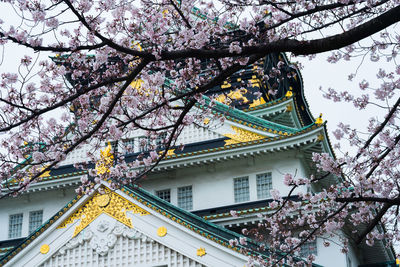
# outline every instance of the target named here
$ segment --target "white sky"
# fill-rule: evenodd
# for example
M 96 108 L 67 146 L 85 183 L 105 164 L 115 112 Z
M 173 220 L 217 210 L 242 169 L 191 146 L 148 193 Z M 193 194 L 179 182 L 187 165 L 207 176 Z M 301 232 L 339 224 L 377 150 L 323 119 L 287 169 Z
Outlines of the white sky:
M 323 97 L 323 93 L 320 89 L 320 85 L 325 92 L 330 86 L 338 91 L 347 91 L 357 96 L 367 93 L 371 95 L 369 100 L 373 99 L 373 91 L 361 91 L 358 84 L 365 78 L 368 82 L 375 87 L 379 86 L 381 82 L 375 77 L 380 67 L 392 72 L 393 63 L 379 62 L 375 63 L 370 61 L 368 55 L 358 70 L 356 75 L 352 82 L 348 80 L 348 75 L 356 72 L 359 62 L 358 60 L 349 62 L 343 61 L 336 64 L 327 63 L 326 59 L 331 53 L 325 53 L 317 56 L 317 58 L 310 61 L 304 57 L 299 60 L 305 68 L 301 71 L 303 77 L 305 96 L 313 116 L 317 118 L 321 112 L 323 115 L 323 121 L 327 120 L 328 131 L 333 145 L 338 142 L 332 133 L 341 121 L 345 124 L 349 124 L 351 128 L 355 128 L 365 133 L 369 117 L 376 117 L 382 119 L 384 115 L 383 110 L 373 105 L 369 105 L 365 110 L 360 110 L 355 108 L 352 103 L 348 103 L 334 102 Z M 343 141 L 341 144 L 344 151 L 351 149 Z
M 331 64 L 326 61 L 326 57 L 330 54 L 325 53 L 310 61 L 306 58 L 291 58 L 292 61 L 300 61 L 305 68 L 301 71 L 304 84 L 305 95 L 312 113 L 316 117 L 323 112 L 323 119 L 328 121 L 328 130 L 333 144 L 337 141 L 331 133 L 337 126 L 340 121 L 353 127 L 359 129 L 364 130 L 368 122 L 368 118 L 377 114 L 382 114 L 382 111 L 374 107 L 360 111 L 356 109 L 349 103 L 344 104 L 340 103 L 335 103 L 322 97 L 323 92 L 319 90 L 320 85 L 326 90 L 330 87 L 340 90 L 347 90 L 352 93 L 359 94 L 360 92 L 358 84 L 363 78 L 374 78 L 378 69 L 383 63 L 371 63 L 368 56 L 359 70 L 357 75 L 353 82 L 349 82 L 347 78 L 350 73 L 355 73 L 359 62 L 341 62 L 337 64 Z M 5 72 L 17 72 L 20 59 L 26 50 L 15 45 L 9 45 L 5 51 L 0 50 L 0 73 Z M 14 20 L 18 22 L 18 18 L 11 16 L 9 12 L 2 13 L 4 21 Z M 40 57 L 44 58 L 51 54 L 42 53 Z
M 303 79 L 306 99 L 308 103 L 313 116 L 318 117 L 319 113 L 323 113 L 323 119 L 328 121 L 328 128 L 332 142 L 334 143 L 337 141 L 331 133 L 335 129 L 339 122 L 343 122 L 359 129 L 363 129 L 368 122 L 368 118 L 382 112 L 375 108 L 360 111 L 356 109 L 349 103 L 336 103 L 322 97 L 323 92 L 319 90 L 320 85 L 326 90 L 330 87 L 340 90 L 347 90 L 356 94 L 360 93 L 358 82 L 367 77 L 375 77 L 378 66 L 369 62 L 365 62 L 353 82 L 348 81 L 347 76 L 355 71 L 358 65 L 353 62 L 346 62 L 335 64 L 331 64 L 325 61 L 327 54 L 323 54 L 310 61 L 306 58 L 291 59 L 298 60 L 303 64 L 304 68 L 301 72 Z M 2 58 L 3 62 L 0 66 L 0 72 L 17 72 L 20 58 L 27 50 L 13 45 L 7 48 Z M 48 57 L 43 52 L 40 57 Z

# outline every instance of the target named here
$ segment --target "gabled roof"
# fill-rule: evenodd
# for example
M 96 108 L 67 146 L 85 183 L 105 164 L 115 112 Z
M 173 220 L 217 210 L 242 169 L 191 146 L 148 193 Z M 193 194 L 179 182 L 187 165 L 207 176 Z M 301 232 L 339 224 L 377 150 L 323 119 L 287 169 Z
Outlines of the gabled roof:
M 226 137 L 189 144 L 185 145 L 182 150 L 178 147 L 171 147 L 169 152 L 156 168 L 162 170 L 164 165 L 173 166 L 179 162 L 190 160 L 203 159 L 218 157 L 224 157 L 234 153 L 238 155 L 245 155 L 249 151 L 265 153 L 269 151 L 285 150 L 293 148 L 300 149 L 306 145 L 318 145 L 313 148 L 307 150 L 307 158 L 311 158 L 313 152 L 330 152 L 330 145 L 324 124 L 320 125 L 313 124 L 300 130 L 293 134 L 264 137 L 252 140 L 244 140 L 232 142 L 231 138 Z M 69 164 L 50 170 L 48 174 L 40 179 L 40 183 L 31 185 L 32 190 L 40 185 L 51 184 L 56 180 L 59 184 L 61 180 L 67 182 L 76 182 L 83 175 L 88 174 L 87 170 L 80 170 Z M 128 163 L 134 161 L 142 152 L 125 155 L 125 159 Z M 87 167 L 94 167 L 93 163 Z
M 229 78 L 221 85 L 210 89 L 205 95 L 227 105 L 232 109 L 239 110 L 246 112 L 258 111 L 258 115 L 263 110 L 268 109 L 288 99 L 293 98 L 295 110 L 302 127 L 312 124 L 314 121 L 305 98 L 302 78 L 301 74 L 295 66 L 291 64 L 284 53 L 272 53 L 255 63 L 236 73 Z
M 104 220 L 117 220 L 119 225 L 126 225 L 122 227 L 133 229 L 147 238 L 166 246 L 199 263 L 209 266 L 242 266 L 250 255 L 264 257 L 268 257 L 268 252 L 258 252 L 259 244 L 247 239 L 247 246 L 239 245 L 231 246 L 228 240 L 241 239 L 241 235 L 211 223 L 189 212 L 183 210 L 159 198 L 136 186 L 130 187 L 124 187 L 120 190 L 112 191 L 105 182 L 102 187 L 106 194 L 100 194 L 96 191 L 90 195 L 86 195 L 82 197 L 76 197 L 16 247 L 0 258 L 0 266 L 23 266 L 27 260 L 35 266 L 41 264 L 67 247 L 71 240 L 85 234 L 90 225 L 100 218 Z M 186 246 L 176 241 L 180 238 L 185 239 Z
M 296 138 L 323 126 L 315 124 L 304 98 L 303 88 L 300 73 L 291 66 L 284 54 L 271 54 L 259 62 L 248 67 L 231 79 L 237 81 L 237 76 L 244 80 L 248 93 L 249 102 L 255 100 L 255 92 L 260 90 L 268 101 L 264 104 L 249 108 L 243 105 L 242 100 L 226 104 L 216 101 L 211 105 L 212 113 L 218 116 L 223 116 L 227 121 L 224 127 L 219 130 L 219 138 L 185 145 L 183 149 L 177 146 L 170 148 L 163 162 L 201 155 L 210 155 L 234 149 L 282 142 L 291 138 Z M 264 83 L 257 73 L 257 68 L 267 72 L 274 68 L 279 60 L 287 63 L 283 72 L 298 73 L 294 77 L 287 77 L 276 86 L 277 91 L 276 95 L 269 95 L 267 90 L 275 78 L 270 78 Z M 66 179 L 86 175 L 88 171 L 76 169 L 72 164 L 52 169 L 41 178 L 41 182 L 51 181 L 55 179 Z M 281 118 L 296 117 L 297 123 L 291 124 L 299 127 L 289 127 L 290 123 L 285 125 L 277 120 L 273 123 L 272 119 L 276 119 L 275 110 L 279 110 Z M 208 108 L 211 98 L 215 96 L 212 90 L 203 96 L 204 104 L 197 103 L 197 108 Z M 333 155 L 327 134 L 323 150 Z M 140 153 L 127 154 L 125 158 L 128 162 L 134 161 Z M 293 106 L 289 116 L 282 109 L 287 102 Z M 231 86 L 222 89 L 228 92 L 237 89 L 233 81 Z M 292 96 L 286 96 L 287 91 L 292 91 Z M 167 79 L 166 86 L 173 82 Z

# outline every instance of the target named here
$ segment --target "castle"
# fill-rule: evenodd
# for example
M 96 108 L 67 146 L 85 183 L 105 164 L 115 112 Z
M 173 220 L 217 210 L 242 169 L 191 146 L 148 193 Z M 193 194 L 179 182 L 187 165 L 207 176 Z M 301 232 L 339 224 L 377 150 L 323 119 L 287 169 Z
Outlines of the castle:
M 219 87 L 211 90 L 204 97 L 205 104 L 215 100 L 212 111 L 214 117 L 224 118 L 223 122 L 217 122 L 213 118 L 205 119 L 201 125 L 189 125 L 183 131 L 176 142 L 184 144 L 184 148 L 172 147 L 161 162 L 146 179 L 140 182 L 140 186 L 125 186 L 113 191 L 107 182 L 102 183 L 93 194 L 77 196 L 75 190 L 82 178 L 88 175 L 87 171 L 74 168 L 72 164 L 85 160 L 85 147 L 68 156 L 61 166 L 46 173 L 24 193 L 16 198 L 5 198 L 0 201 L 0 254 L 0 266 L 207 266 L 245 266 L 249 256 L 267 258 L 269 253 L 257 251 L 258 244 L 247 238 L 247 245 L 233 244 L 231 240 L 245 238 L 239 234 L 241 229 L 255 225 L 261 220 L 257 215 L 273 212 L 266 206 L 271 199 L 270 190 L 277 189 L 284 195 L 291 189 L 283 184 L 284 173 L 295 173 L 299 177 L 307 177 L 318 172 L 312 158 L 312 153 L 333 153 L 325 125 L 320 118 L 313 119 L 304 95 L 302 78 L 299 72 L 290 65 L 284 54 L 271 54 L 260 61 L 235 74 Z M 382 262 L 392 263 L 395 259 L 394 252 L 382 242 L 376 242 L 372 247 L 350 244 L 349 253 L 341 253 L 341 240 L 331 240 L 331 246 L 324 248 L 322 237 L 303 245 L 297 257 L 301 259 L 311 253 L 316 255 L 315 266 L 342 266 L 353 267 Z M 125 154 L 126 161 L 133 161 L 140 153 L 145 153 L 151 144 L 141 132 L 137 132 L 127 139 L 115 141 L 112 149 Z M 333 175 L 309 187 L 300 187 L 296 192 L 317 192 L 335 183 L 340 183 L 340 178 Z M 261 75 L 276 69 L 279 61 L 284 63 L 280 70 L 284 79 L 271 77 L 266 82 Z M 348 228 L 337 234 L 347 236 Z M 194 109 L 206 108 L 199 102 Z

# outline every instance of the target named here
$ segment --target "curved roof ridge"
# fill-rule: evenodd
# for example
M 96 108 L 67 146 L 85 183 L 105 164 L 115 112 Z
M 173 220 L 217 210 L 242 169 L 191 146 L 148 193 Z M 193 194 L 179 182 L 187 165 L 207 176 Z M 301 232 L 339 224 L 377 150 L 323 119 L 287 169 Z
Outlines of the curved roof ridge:
M 215 105 L 212 108 L 214 111 L 219 113 L 226 117 L 229 120 L 233 120 L 242 124 L 245 122 L 252 124 L 250 127 L 256 128 L 257 126 L 278 131 L 285 133 L 292 134 L 302 130 L 306 129 L 312 125 L 308 125 L 299 129 L 297 128 L 290 127 L 280 124 L 263 119 L 235 108 L 229 106 L 214 100 Z M 211 99 L 203 94 L 203 98 L 207 104 L 211 103 Z M 203 108 L 205 108 L 205 105 L 198 103 Z

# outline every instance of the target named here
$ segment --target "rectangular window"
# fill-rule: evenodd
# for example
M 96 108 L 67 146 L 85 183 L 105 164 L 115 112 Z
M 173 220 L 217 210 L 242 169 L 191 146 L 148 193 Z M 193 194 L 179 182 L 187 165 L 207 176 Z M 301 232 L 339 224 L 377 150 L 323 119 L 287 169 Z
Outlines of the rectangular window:
M 164 189 L 166 190 L 162 190 L 156 191 L 156 196 L 168 202 L 170 202 L 170 189 Z
M 33 211 L 29 213 L 29 233 L 31 233 L 35 231 L 39 226 L 41 226 L 43 218 L 43 211 L 41 210 L 37 211 Z
M 259 199 L 263 199 L 271 197 L 270 192 L 272 189 L 272 175 L 269 171 L 269 173 L 259 174 L 256 176 L 257 188 L 257 198 Z
M 182 187 L 178 188 L 178 207 L 179 207 L 186 210 L 192 210 L 193 206 L 192 187 L 193 186 L 185 186 L 187 187 Z
M 118 153 L 118 149 L 119 145 L 118 141 L 113 141 L 112 143 L 111 141 L 112 152 L 113 154 L 117 154 Z
M 159 134 L 156 139 L 155 142 L 156 146 L 156 150 L 157 149 L 161 150 L 165 148 L 165 144 L 166 140 L 165 139 L 167 138 L 167 134 L 168 133 L 164 132 L 160 134 Z
M 317 244 L 316 240 L 313 241 L 304 243 L 300 248 L 300 256 L 303 257 L 307 257 L 312 254 L 317 256 Z
M 133 138 L 125 140 L 124 139 L 123 143 L 125 154 L 127 154 L 134 153 L 135 151 L 135 147 L 134 143 L 135 139 Z
M 249 193 L 249 178 L 247 177 L 241 177 L 239 178 L 235 178 L 234 181 L 234 198 L 236 203 L 239 202 L 248 201 L 250 200 Z
M 138 138 L 139 146 L 139 152 L 145 152 L 150 150 L 150 138 L 148 137 L 140 137 Z
M 11 238 L 17 238 L 21 237 L 22 231 L 22 225 L 23 215 L 21 212 L 20 214 L 16 214 L 12 215 L 9 216 L 9 232 L 8 237 Z

